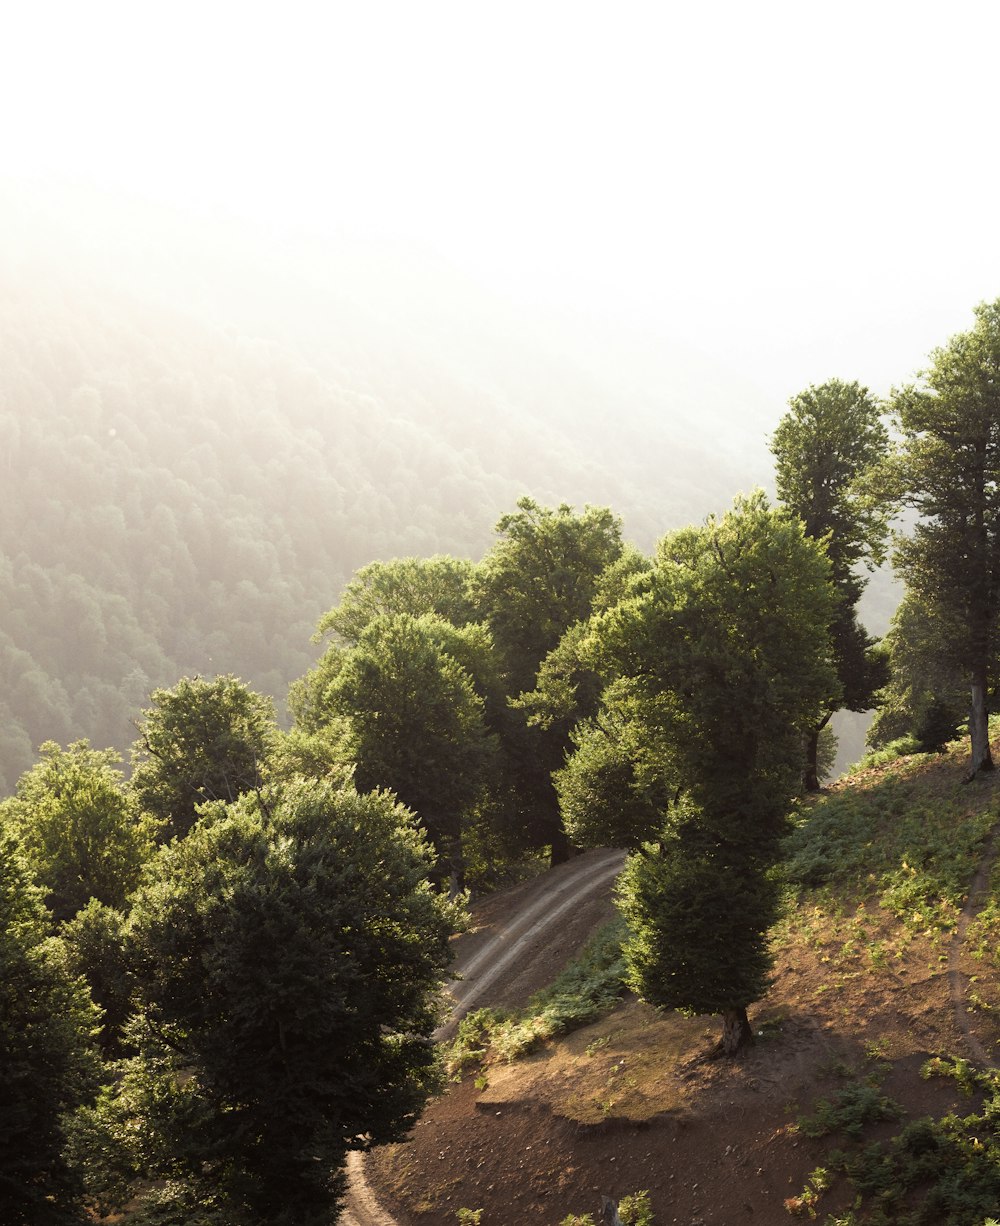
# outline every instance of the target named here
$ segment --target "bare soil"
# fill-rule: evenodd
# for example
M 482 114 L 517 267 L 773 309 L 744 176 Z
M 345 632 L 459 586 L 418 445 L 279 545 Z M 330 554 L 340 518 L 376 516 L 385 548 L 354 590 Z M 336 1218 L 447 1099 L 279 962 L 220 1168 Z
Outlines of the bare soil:
M 701 1060 L 719 1033 L 719 1020 L 660 1013 L 630 998 L 610 1016 L 514 1064 L 487 1068 L 452 1086 L 430 1105 L 406 1142 L 372 1153 L 365 1168 L 380 1201 L 402 1226 L 455 1226 L 458 1208 L 482 1209 L 482 1226 L 557 1225 L 569 1213 L 598 1215 L 602 1199 L 649 1189 L 657 1226 L 785 1225 L 795 1220 L 784 1203 L 801 1191 L 830 1144 L 805 1138 L 794 1125 L 820 1099 L 880 1066 L 884 1091 L 904 1106 L 908 1116 L 939 1115 L 962 1103 L 950 1081 L 920 1079 L 919 1069 L 928 1056 L 945 1054 L 994 1059 L 1000 1030 L 990 1013 L 970 1019 L 953 998 L 973 970 L 947 940 L 912 935 L 900 943 L 894 920 L 872 908 L 867 920 L 871 938 L 895 950 L 887 961 L 845 957 L 835 923 L 822 913 L 779 938 L 773 988 L 750 1014 L 758 1040 L 745 1056 L 732 1062 Z M 607 888 L 576 910 L 554 935 L 483 1003 L 518 1005 L 551 980 L 595 927 L 612 912 Z M 546 886 L 544 879 L 492 897 L 475 908 L 479 931 L 460 940 L 471 944 L 512 916 Z M 836 1181 L 820 1202 L 820 1219 L 850 1207 L 849 1189 Z M 866 1133 L 873 1138 L 894 1131 L 889 1123 Z M 969 1049 L 970 1024 L 978 1051 Z

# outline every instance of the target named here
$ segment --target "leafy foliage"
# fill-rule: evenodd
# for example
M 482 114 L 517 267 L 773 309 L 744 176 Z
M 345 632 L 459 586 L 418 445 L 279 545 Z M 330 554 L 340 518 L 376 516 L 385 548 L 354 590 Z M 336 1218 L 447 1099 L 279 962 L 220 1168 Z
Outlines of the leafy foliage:
M 593 621 L 591 650 L 602 671 L 626 679 L 605 694 L 609 707 L 625 699 L 637 713 L 649 762 L 658 773 L 659 795 L 677 795 L 658 839 L 633 857 L 623 881 L 619 900 L 633 931 L 625 950 L 632 986 L 655 1003 L 710 1012 L 743 1011 L 763 991 L 770 962 L 765 935 L 777 916 L 779 892 L 771 877 L 785 829 L 787 805 L 797 786 L 801 733 L 836 688 L 827 635 L 833 602 L 827 559 L 787 512 L 771 510 L 761 493 L 738 503 L 724 518 L 668 536 L 659 546 L 654 571 L 636 593 Z
M 69 969 L 63 944 L 49 934 L 47 912 L 11 837 L 0 834 L 0 1112 L 0 1219 L 12 1226 L 41 1226 L 80 1221 L 79 1189 L 64 1158 L 65 1116 L 96 1092 L 100 1064 L 91 1038 L 99 1017 L 82 980 Z
M 1000 359 L 1000 301 L 976 307 L 974 327 L 933 352 L 921 386 L 904 387 L 892 397 L 902 441 L 885 470 L 882 489 L 917 511 L 920 517 L 910 537 L 897 543 L 895 565 L 918 600 L 960 631 L 954 643 L 964 679 L 971 685 L 972 773 L 993 768 L 986 729 L 986 698 L 995 666 L 1000 560 L 1000 389 L 996 375 Z
M 779 499 L 791 511 L 802 518 L 807 535 L 818 540 L 826 539 L 836 584 L 847 585 L 849 603 L 856 601 L 860 582 L 853 573 L 858 563 L 881 561 L 887 528 L 885 508 L 863 497 L 860 488 L 868 471 L 884 457 L 888 446 L 888 433 L 881 419 L 881 407 L 868 390 L 857 383 L 834 379 L 809 387 L 790 399 L 789 409 L 774 432 L 770 446 L 776 460 L 776 482 Z
M 957 738 L 959 725 L 967 718 L 968 696 L 962 664 L 961 625 L 939 605 L 929 605 L 912 589 L 905 594 L 894 615 L 883 644 L 888 654 L 889 676 L 878 696 L 878 708 L 868 734 L 868 744 L 878 749 L 903 737 L 912 736 L 921 751 L 938 751 L 949 741 Z
M 433 613 L 416 619 L 407 614 L 379 615 L 363 630 L 356 645 L 347 654 L 331 695 L 334 713 L 346 720 L 346 747 L 356 766 L 356 782 L 360 789 L 388 788 L 415 812 L 439 852 L 457 877 L 461 874 L 461 838 L 468 818 L 491 784 L 497 747 L 484 722 L 484 706 L 466 669 L 440 645 L 445 627 Z
M 430 853 L 403 810 L 387 797 L 301 781 L 264 801 L 254 795 L 210 808 L 185 838 L 163 847 L 150 880 L 137 895 L 129 924 L 129 948 L 141 1014 L 130 1040 L 140 1044 L 140 1055 L 122 1065 L 120 1083 L 85 1120 L 86 1152 L 110 1156 L 91 1172 L 95 1190 L 120 1203 L 140 1179 L 172 1179 L 182 1203 L 222 1204 L 249 1222 L 317 1222 L 329 1220 L 347 1150 L 396 1139 L 406 1131 L 436 1078 L 435 1050 L 428 1040 L 436 1020 L 436 991 L 448 960 L 453 911 L 427 884 Z
M 780 889 L 776 881 L 753 860 L 747 863 L 744 850 L 706 838 L 700 815 L 694 813 L 674 834 L 630 858 L 618 886 L 618 905 L 632 932 L 624 948 L 630 986 L 652 1004 L 709 1014 L 726 1013 L 760 998 L 767 990 L 772 960 L 767 934 L 779 915 Z
M 889 437 L 880 417 L 880 406 L 864 387 L 834 379 L 794 396 L 772 439 L 778 494 L 784 505 L 802 519 L 807 534 L 825 545 L 838 598 L 830 626 L 840 689 L 835 704 L 859 712 L 871 707 L 874 693 L 885 683 L 885 660 L 857 618 L 856 606 L 864 584 L 857 571 L 860 563 L 872 566 L 882 559 L 887 529 L 885 505 L 863 497 L 858 489 L 868 472 L 885 457 Z M 818 735 L 836 708 L 832 702 L 806 737 L 805 787 L 813 792 L 819 788 Z
M 804 1135 L 814 1139 L 833 1134 L 842 1134 L 855 1140 L 860 1137 L 866 1125 L 874 1121 L 898 1119 L 902 1109 L 876 1086 L 861 1081 L 845 1087 L 831 1099 L 818 1102 L 812 1115 L 800 1118 L 797 1129 Z
M 635 848 L 656 839 L 665 824 L 672 797 L 661 775 L 649 764 L 649 741 L 656 735 L 625 696 L 625 685 L 619 684 L 605 699 L 602 710 L 591 720 L 579 724 L 572 734 L 573 751 L 564 768 L 553 776 L 568 835 L 578 846 L 591 847 L 608 845 Z
M 101 1009 L 100 1043 L 104 1055 L 120 1055 L 124 1029 L 133 1009 L 132 982 L 126 952 L 126 916 L 93 897 L 89 903 L 61 927 L 60 936 L 66 948 L 67 964 L 74 974 L 81 976 L 87 982 L 93 1002 Z
M 500 729 L 505 769 L 522 838 L 534 847 L 550 846 L 554 862 L 568 855 L 568 846 L 551 775 L 563 765 L 573 724 L 596 707 L 597 687 L 591 682 L 587 698 L 579 690 L 579 677 L 561 681 L 562 700 L 557 712 L 547 708 L 544 718 L 538 718 L 535 702 L 522 699 L 536 689 L 542 664 L 574 626 L 588 619 L 596 603 L 607 594 L 608 573 L 624 556 L 620 521 L 608 508 L 586 507 L 578 514 L 566 503 L 552 510 L 525 496 L 517 502 L 517 511 L 501 517 L 496 526 L 498 539 L 472 575 L 470 590 L 480 615 L 489 626 L 497 653 L 504 690 L 516 711 Z M 558 677 L 563 662 L 556 662 L 549 685 Z M 567 665 L 573 671 L 579 661 L 572 656 Z
M 603 572 L 622 555 L 621 524 L 608 508 L 588 507 L 578 515 L 565 503 L 555 509 L 545 508 L 527 496 L 518 500 L 517 511 L 500 517 L 495 530 L 499 538 L 475 572 L 471 590 L 478 610 L 488 623 L 505 666 L 510 695 L 533 689 L 538 666 L 572 624 L 589 617 Z
M 52 741 L 41 745 L 41 759 L 18 780 L 16 795 L 0 804 L 0 823 L 17 837 L 39 884 L 46 888 L 48 904 L 58 919 L 68 919 L 94 898 L 112 907 L 120 907 L 138 882 L 143 865 L 152 854 L 156 823 L 142 814 L 118 767 L 121 758 L 112 750 L 93 750 L 87 741 L 78 741 L 64 750 Z
M 981 1108 L 963 1117 L 953 1112 L 939 1119 L 926 1117 L 907 1123 L 897 1136 L 841 1158 L 841 1164 L 873 1212 L 872 1221 L 900 1226 L 979 1226 L 1000 1201 L 1000 1138 L 996 1126 L 1000 1113 L 1000 1077 L 995 1070 L 975 1073 L 946 1059 L 934 1059 L 923 1068 L 922 1075 L 956 1076 L 970 1090 L 975 1089 L 982 1097 Z
M 463 626 L 477 619 L 477 609 L 468 594 L 469 581 L 474 569 L 472 562 L 443 555 L 425 559 L 415 558 L 395 559 L 389 562 L 373 562 L 361 568 L 345 587 L 338 604 L 320 619 L 316 633 L 317 639 L 330 635 L 347 644 L 356 645 L 368 625 L 379 616 L 407 615 L 414 618 L 433 614 L 457 627 Z
M 140 736 L 134 747 L 132 786 L 143 807 L 163 822 L 169 835 L 183 835 L 193 825 L 198 807 L 211 800 L 234 801 L 241 794 L 261 787 L 263 767 L 276 738 L 273 704 L 232 675 L 213 678 L 182 678 L 173 688 L 155 690 L 139 724 Z

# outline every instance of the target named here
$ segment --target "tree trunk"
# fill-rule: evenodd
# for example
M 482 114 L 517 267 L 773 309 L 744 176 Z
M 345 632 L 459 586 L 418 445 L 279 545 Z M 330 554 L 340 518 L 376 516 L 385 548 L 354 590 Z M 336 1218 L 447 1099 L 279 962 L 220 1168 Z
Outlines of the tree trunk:
M 966 778 L 967 783 L 980 774 L 994 770 L 989 738 L 988 726 L 987 689 L 986 668 L 977 669 L 971 685 L 970 731 L 971 739 L 971 755 L 970 771 Z
M 803 774 L 803 787 L 806 792 L 817 792 L 821 790 L 818 775 L 818 748 L 820 732 L 820 728 L 817 724 L 806 733 L 805 742 L 805 764 Z
M 718 1047 L 718 1054 L 730 1058 L 735 1056 L 746 1047 L 753 1044 L 754 1038 L 745 1007 L 725 1010 L 723 1014 L 723 1032 Z
M 601 1221 L 606 1226 L 624 1226 L 618 1212 L 618 1208 L 615 1202 L 610 1198 L 605 1195 L 602 1199 Z
M 987 705 L 989 662 L 992 652 L 992 632 L 995 616 L 989 533 L 986 520 L 986 444 L 982 442 L 976 446 L 979 475 L 978 497 L 975 507 L 974 532 L 971 554 L 976 563 L 969 592 L 969 639 L 971 670 L 970 732 L 971 748 L 970 770 L 964 782 L 969 782 L 978 775 L 994 769 L 989 741 Z
M 560 822 L 559 827 L 553 831 L 552 836 L 550 855 L 550 866 L 554 867 L 569 860 L 571 852 L 571 846 L 567 835 Z
M 464 889 L 465 881 L 465 865 L 463 853 L 463 843 L 461 831 L 451 837 L 449 841 L 449 898 L 453 899 Z

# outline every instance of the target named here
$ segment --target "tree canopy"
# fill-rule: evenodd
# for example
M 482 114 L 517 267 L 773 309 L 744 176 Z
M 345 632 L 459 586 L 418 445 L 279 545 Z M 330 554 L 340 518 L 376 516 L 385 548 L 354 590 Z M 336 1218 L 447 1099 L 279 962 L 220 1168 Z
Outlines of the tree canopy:
M 626 683 L 610 687 L 606 701 L 626 718 L 646 753 L 634 760 L 647 774 L 654 763 L 663 817 L 658 835 L 631 858 L 620 896 L 633 933 L 625 950 L 633 984 L 652 1003 L 724 1014 L 724 1050 L 733 1051 L 750 1037 L 745 1007 L 764 992 L 769 961 L 765 936 L 776 915 L 778 893 L 771 876 L 786 828 L 788 805 L 797 788 L 801 735 L 837 687 L 828 633 L 834 599 L 829 564 L 820 545 L 804 535 L 801 521 L 784 511 L 771 509 L 760 493 L 739 501 L 727 515 L 667 536 L 658 546 L 653 573 L 640 592 L 593 620 L 590 652 L 606 673 L 616 672 Z
M 607 508 L 587 507 L 580 514 L 564 503 L 555 509 L 543 507 L 527 496 L 517 502 L 517 511 L 502 516 L 495 527 L 498 539 L 476 570 L 472 580 L 473 596 L 481 616 L 487 621 L 504 663 L 510 695 L 533 689 L 539 665 L 573 623 L 588 618 L 604 571 L 622 554 L 621 521 Z
M 141 811 L 119 768 L 120 758 L 113 750 L 94 750 L 84 739 L 64 749 L 50 741 L 40 747 L 40 760 L 19 779 L 14 797 L 0 803 L 0 825 L 11 831 L 18 839 L 37 882 L 45 888 L 49 907 L 58 919 L 68 919 L 94 898 L 112 907 L 119 907 L 138 882 L 141 869 L 152 853 L 157 823 Z
M 489 788 L 497 747 L 484 722 L 484 705 L 466 668 L 441 645 L 448 639 L 447 626 L 431 613 L 420 618 L 398 613 L 376 617 L 361 634 L 356 646 L 347 653 L 331 694 L 334 712 L 346 721 L 346 751 L 356 766 L 356 783 L 361 790 L 389 789 L 414 811 L 457 882 L 462 876 L 462 834 L 473 809 Z
M 276 733 L 272 701 L 256 693 L 237 678 L 229 675 L 212 678 L 182 678 L 174 687 L 152 691 L 150 707 L 144 711 L 138 725 L 140 735 L 133 748 L 133 788 L 143 808 L 161 821 L 168 835 L 182 835 L 192 826 L 199 805 L 212 800 L 233 801 L 244 792 L 258 788 L 263 780 L 262 771 Z
M 99 1017 L 83 980 L 70 971 L 62 943 L 50 935 L 48 914 L 13 838 L 0 831 L 0 1105 L 0 1220 L 13 1226 L 47 1226 L 79 1222 L 79 1188 L 65 1159 L 65 1116 L 96 1094 L 100 1066 L 91 1035 Z
M 919 517 L 910 536 L 896 541 L 895 566 L 923 606 L 959 629 L 957 649 L 965 682 L 970 688 L 971 775 L 993 769 L 987 726 L 988 693 L 994 673 L 1000 568 L 1000 300 L 975 308 L 975 325 L 932 353 L 920 383 L 897 390 L 891 399 L 901 440 L 883 472 L 882 493 L 915 510 Z
M 608 508 L 586 507 L 578 514 L 566 503 L 552 510 L 527 497 L 519 499 L 516 512 L 502 516 L 495 527 L 498 539 L 472 575 L 471 593 L 492 634 L 508 699 L 515 700 L 537 688 L 539 668 L 573 626 L 590 617 L 607 571 L 624 555 L 620 521 Z M 530 705 L 502 729 L 506 770 L 515 781 L 516 821 L 527 839 L 538 845 L 550 845 L 553 862 L 566 857 L 568 848 L 551 775 L 563 765 L 572 725 L 585 711 L 577 709 L 543 721 L 529 721 Z
M 807 732 L 804 779 L 807 790 L 819 789 L 818 756 L 820 734 L 838 706 L 858 712 L 871 708 L 875 693 L 886 681 L 883 657 L 857 617 L 857 602 L 865 584 L 858 568 L 863 564 L 870 568 L 883 557 L 888 528 L 885 504 L 865 497 L 862 487 L 865 477 L 886 457 L 889 436 L 881 417 L 881 406 L 865 387 L 835 379 L 809 388 L 794 397 L 770 441 L 775 460 L 778 497 L 791 512 L 801 517 L 807 535 L 825 544 L 838 597 L 831 627 L 840 692 Z
M 455 914 L 427 882 L 432 854 L 407 813 L 383 792 L 360 796 L 353 789 L 300 780 L 265 798 L 250 793 L 231 806 L 213 805 L 189 833 L 162 849 L 150 880 L 136 898 L 128 928 L 128 949 L 141 1011 L 131 1034 L 142 1056 L 125 1063 L 118 1087 L 87 1118 L 87 1127 L 119 1176 L 119 1197 L 136 1194 L 136 1180 L 171 1178 L 166 1191 L 179 1207 L 222 1206 L 228 1218 L 253 1223 L 327 1223 L 343 1186 L 342 1169 L 347 1152 L 398 1138 L 408 1130 L 437 1075 L 435 1050 L 430 1042 Z

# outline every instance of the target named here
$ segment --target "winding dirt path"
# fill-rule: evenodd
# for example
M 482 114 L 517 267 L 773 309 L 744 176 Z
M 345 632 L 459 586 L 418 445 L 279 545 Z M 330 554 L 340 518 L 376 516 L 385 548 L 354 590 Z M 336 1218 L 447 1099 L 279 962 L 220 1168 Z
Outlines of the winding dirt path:
M 459 939 L 454 979 L 447 990 L 453 1002 L 449 1017 L 434 1034 L 440 1042 L 452 1037 L 461 1018 L 473 1008 L 530 993 L 528 982 L 519 982 L 537 961 L 563 964 L 593 926 L 593 899 L 604 897 L 625 861 L 621 851 L 596 851 L 580 856 L 513 891 L 506 906 L 485 902 L 482 925 Z M 341 1226 L 401 1226 L 381 1208 L 365 1176 L 364 1155 L 356 1152 L 349 1154 L 347 1165 L 349 1188 L 340 1220 Z

